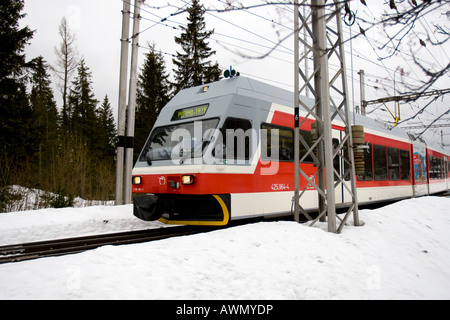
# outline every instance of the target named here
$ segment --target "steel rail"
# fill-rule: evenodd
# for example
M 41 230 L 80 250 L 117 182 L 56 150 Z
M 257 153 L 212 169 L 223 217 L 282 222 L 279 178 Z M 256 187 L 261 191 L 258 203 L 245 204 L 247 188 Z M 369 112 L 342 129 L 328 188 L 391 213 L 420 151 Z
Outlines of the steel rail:
M 259 222 L 290 221 L 293 219 L 292 213 L 286 213 L 271 217 L 257 217 L 230 221 L 229 225 L 220 227 L 214 226 L 175 226 L 162 228 L 133 231 L 86 236 L 43 241 L 0 246 L 0 264 L 14 262 L 24 261 L 38 258 L 64 255 L 82 252 L 97 248 L 106 245 L 112 245 L 133 244 L 165 239 L 173 237 L 203 233 L 218 230 Z M 395 200 L 367 204 L 363 204 L 362 208 L 376 209 L 388 204 L 398 202 Z M 435 195 L 450 197 L 450 189 Z
M 116 245 L 140 243 L 145 242 L 164 239 L 178 236 L 189 235 L 206 232 L 219 229 L 216 227 L 192 226 L 181 226 L 179 227 L 172 227 L 153 229 L 106 234 L 78 237 L 60 239 L 0 246 L 0 263 L 16 262 L 45 257 L 57 256 L 61 255 L 77 253 L 97 248 L 106 245 Z

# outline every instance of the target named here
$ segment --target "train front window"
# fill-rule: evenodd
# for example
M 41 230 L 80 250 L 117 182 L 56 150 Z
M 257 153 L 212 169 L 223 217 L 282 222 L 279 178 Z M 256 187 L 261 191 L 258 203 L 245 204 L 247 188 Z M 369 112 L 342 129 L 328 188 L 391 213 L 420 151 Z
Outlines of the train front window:
M 154 129 L 143 150 L 139 159 L 142 162 L 148 162 L 162 160 L 184 159 L 188 158 L 201 157 L 203 153 L 210 141 L 209 137 L 217 126 L 219 119 L 208 119 L 210 120 L 197 121 L 162 127 L 158 127 Z

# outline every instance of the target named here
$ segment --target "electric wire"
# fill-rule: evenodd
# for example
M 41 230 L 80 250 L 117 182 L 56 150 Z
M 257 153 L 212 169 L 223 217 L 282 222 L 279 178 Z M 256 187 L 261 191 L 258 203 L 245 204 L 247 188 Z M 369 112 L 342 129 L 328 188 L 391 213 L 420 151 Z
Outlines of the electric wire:
M 367 42 L 376 54 L 380 63 L 377 63 L 355 50 L 357 58 L 364 60 L 384 69 L 390 78 L 391 83 L 395 81 L 391 74 L 393 70 L 385 65 L 381 58 L 377 53 L 368 36 L 364 36 Z M 157 21 L 146 18 L 143 18 L 153 23 L 150 27 L 144 29 L 141 33 L 146 31 L 158 25 L 169 27 L 175 30 L 181 30 L 177 27 L 171 26 L 164 22 L 175 23 L 179 25 L 184 25 L 169 19 L 172 15 L 172 14 L 166 17 L 162 17 L 158 15 L 154 14 L 147 10 L 142 10 L 160 19 Z M 208 12 L 209 15 L 217 19 L 225 22 L 248 33 L 263 39 L 267 41 L 267 38 L 263 37 L 259 34 L 218 17 Z M 245 43 L 261 47 L 270 48 L 270 46 L 268 46 L 247 40 L 219 33 L 216 35 Z M 276 23 L 275 23 L 273 19 L 266 18 L 258 14 L 251 13 L 251 15 L 264 20 L 269 21 L 286 29 L 290 29 L 289 27 Z M 237 46 L 231 43 L 215 38 L 216 44 L 220 44 L 224 47 Z M 286 51 L 278 49 L 273 51 L 288 54 L 293 51 L 291 49 L 283 46 Z M 175 14 L 190 4 L 190 1 L 183 1 L 184 5 L 176 10 Z M 385 78 L 367 73 L 369 77 L 377 78 L 383 81 L 390 80 Z M 275 57 L 269 55 L 269 57 L 291 64 L 293 62 L 281 58 Z M 250 49 L 246 47 L 239 46 L 239 48 L 251 51 L 258 55 L 258 51 Z M 162 52 L 166 55 L 174 57 L 174 55 L 167 52 Z M 284 10 L 289 10 L 289 7 L 283 6 Z M 424 112 L 418 111 L 415 116 Z M 402 56 L 403 60 L 407 63 L 409 62 Z M 277 43 L 271 40 L 269 42 L 273 44 Z M 350 70 L 351 74 L 352 74 L 356 71 Z M 377 87 L 372 84 L 373 89 Z M 285 86 L 289 84 L 281 83 Z M 410 67 L 411 71 L 415 69 Z M 263 78 L 267 80 L 273 80 L 271 79 Z M 219 2 L 224 3 L 223 1 L 219 0 Z M 121 0 L 125 2 L 129 0 Z M 144 48 L 146 47 L 142 46 L 140 47 Z
M 153 27 L 158 24 L 169 27 L 173 29 L 180 30 L 178 27 L 171 26 L 162 22 L 166 21 L 179 24 L 180 25 L 184 25 L 177 22 L 168 20 L 167 17 L 163 18 L 155 14 L 151 15 L 158 17 L 161 21 L 155 21 L 151 19 L 143 18 L 154 23 L 151 27 Z M 381 65 L 377 63 L 371 59 L 366 57 L 362 54 L 356 50 L 357 57 L 365 61 L 373 64 L 379 67 L 388 68 L 385 66 Z M 259 45 L 254 42 L 248 41 L 249 40 L 240 39 L 223 34 L 220 34 L 221 36 L 230 38 L 244 42 L 244 43 L 257 45 Z M 252 34 L 256 34 L 254 32 L 249 30 L 245 28 L 238 27 Z M 284 60 L 280 58 L 275 59 L 286 62 L 292 65 L 291 61 Z M 264 55 L 264 53 L 259 53 L 253 49 L 252 52 L 260 55 Z M 225 45 L 221 46 L 226 48 L 231 43 L 224 43 Z M 179 8 L 180 10 L 190 3 L 185 1 L 185 5 L 183 7 Z M 219 45 L 221 40 L 214 39 Z M 269 48 L 271 47 L 259 44 L 262 47 Z M 285 51 L 281 51 L 278 49 L 274 51 L 288 53 Z M 263 18 L 261 15 L 255 15 L 259 18 Z M 273 21 L 266 18 L 265 21 Z M 335 65 L 329 64 L 333 67 L 338 67 Z M 275 44 L 275 41 L 271 41 L 272 44 Z M 236 24 L 232 23 L 232 25 L 237 26 Z M 293 51 L 289 48 L 289 52 Z M 220 18 L 223 22 L 225 20 Z M 219 0 L 220 2 L 224 1 Z M 286 28 L 290 29 L 287 26 Z M 214 15 L 214 17 L 218 17 Z M 143 33 L 144 31 L 140 32 Z M 392 69 L 389 70 L 393 71 Z M 126 1 L 128 0 L 123 0 Z

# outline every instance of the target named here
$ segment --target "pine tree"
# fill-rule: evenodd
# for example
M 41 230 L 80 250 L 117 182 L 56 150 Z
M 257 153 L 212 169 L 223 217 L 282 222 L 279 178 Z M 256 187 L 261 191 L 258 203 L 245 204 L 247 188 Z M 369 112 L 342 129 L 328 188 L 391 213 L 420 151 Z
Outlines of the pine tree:
M 92 76 L 88 68 L 85 63 L 84 59 L 82 59 L 78 68 L 78 73 L 74 81 L 72 82 L 73 88 L 71 88 L 68 100 L 68 113 L 70 120 L 70 129 L 71 133 L 83 138 L 88 142 L 88 146 L 90 150 L 94 150 L 96 137 L 95 137 L 97 121 L 96 112 L 96 108 L 99 101 L 95 99 L 92 87 Z
M 169 100 L 170 96 L 170 84 L 165 69 L 165 63 L 161 53 L 156 52 L 155 45 L 150 47 L 150 52 L 146 54 L 146 59 L 142 70 L 138 78 L 136 105 L 135 140 L 134 157 L 137 158 L 161 110 Z
M 99 144 L 101 155 L 101 159 L 105 159 L 113 162 L 116 148 L 116 139 L 117 133 L 113 115 L 112 108 L 110 104 L 108 96 L 106 95 L 101 105 L 97 110 L 98 128 L 98 132 L 97 132 Z
M 19 20 L 25 16 L 21 12 L 24 6 L 24 0 L 4 0 L 0 2 L 0 112 L 0 154 L 4 155 L 9 154 L 15 155 L 15 161 L 22 161 L 29 156 L 29 149 L 33 144 L 33 138 L 27 131 L 32 122 L 31 111 L 28 101 L 26 91 L 26 83 L 25 79 L 29 65 L 25 60 L 24 47 L 33 36 L 33 32 L 27 27 L 19 29 Z
M 34 65 L 31 80 L 32 89 L 29 97 L 34 121 L 34 126 L 33 126 L 37 149 L 36 152 L 38 160 L 38 171 L 39 175 L 37 183 L 44 184 L 44 175 L 51 175 L 51 162 L 55 159 L 58 143 L 58 113 L 51 85 L 50 76 L 47 71 L 49 67 L 42 56 L 34 59 Z M 48 184 L 44 186 L 49 187 Z
M 172 61 L 178 69 L 173 71 L 175 72 L 175 81 L 174 85 L 176 93 L 182 89 L 203 84 L 208 82 L 220 80 L 221 73 L 217 62 L 213 65 L 209 59 L 215 52 L 209 46 L 207 40 L 213 34 L 214 30 L 206 31 L 205 29 L 206 25 L 204 19 L 205 10 L 198 0 L 192 0 L 192 6 L 187 9 L 189 14 L 187 27 L 180 26 L 184 31 L 180 37 L 175 37 L 175 42 L 181 45 L 183 53 L 177 52 L 177 57 Z

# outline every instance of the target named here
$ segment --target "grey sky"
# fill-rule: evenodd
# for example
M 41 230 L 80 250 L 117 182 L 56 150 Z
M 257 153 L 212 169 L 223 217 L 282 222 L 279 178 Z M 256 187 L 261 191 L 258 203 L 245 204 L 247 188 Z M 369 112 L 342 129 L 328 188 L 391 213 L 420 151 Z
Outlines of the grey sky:
M 76 46 L 79 53 L 84 58 L 93 75 L 93 85 L 96 98 L 101 101 L 107 93 L 114 110 L 114 115 L 117 115 L 121 25 L 123 0 L 26 0 L 24 11 L 28 16 L 21 20 L 21 25 L 27 25 L 36 32 L 26 51 L 28 60 L 41 54 L 49 64 L 55 64 L 56 58 L 53 48 L 60 43 L 58 29 L 61 19 L 65 16 L 68 20 L 70 28 L 77 38 Z M 265 54 L 278 40 L 292 33 L 293 21 L 292 8 L 285 6 L 271 6 L 245 11 L 238 11 L 225 13 L 209 12 L 205 16 L 207 29 L 214 29 L 215 33 L 211 39 L 210 45 L 217 53 L 214 58 L 224 70 L 231 65 L 243 75 L 288 89 L 293 91 L 293 37 L 288 38 L 281 46 L 268 57 L 261 59 L 248 59 L 241 55 L 256 57 Z M 354 94 L 350 91 L 350 98 L 359 104 L 359 77 L 356 73 L 363 68 L 366 72 L 366 95 L 369 100 L 383 97 L 394 94 L 393 78 L 396 77 L 396 87 L 397 91 L 406 90 L 400 83 L 400 65 L 407 73 L 405 79 L 410 85 L 425 79 L 423 71 L 412 62 L 411 51 L 428 66 L 436 68 L 449 64 L 447 52 L 450 52 L 450 44 L 446 44 L 444 48 L 435 48 L 429 44 L 426 48 L 421 48 L 413 35 L 403 40 L 401 53 L 382 62 L 377 59 L 387 53 L 376 49 L 386 40 L 386 35 L 380 27 L 367 31 L 367 39 L 360 37 L 347 45 L 347 64 L 350 90 L 354 89 Z M 148 0 L 142 9 L 140 45 L 144 47 L 149 43 L 155 43 L 157 49 L 165 53 L 167 72 L 172 73 L 172 56 L 180 47 L 174 43 L 174 36 L 181 34 L 178 25 L 186 23 L 186 13 L 171 16 L 178 8 L 186 5 L 186 0 Z M 373 19 L 389 8 L 380 1 L 369 1 L 369 9 L 362 6 L 359 1 L 352 1 L 352 9 L 368 19 Z M 450 100 L 447 96 L 429 107 L 414 123 L 429 123 L 449 108 Z M 433 23 L 445 21 L 441 15 L 427 15 L 428 19 L 419 22 L 416 37 L 426 39 L 426 34 L 419 30 L 431 30 Z M 430 100 L 423 100 L 412 106 L 402 106 L 402 112 L 405 118 L 414 114 Z M 225 1 L 219 0 L 205 0 L 201 2 L 208 8 L 223 8 Z M 450 87 L 449 75 L 445 75 L 432 89 L 442 89 Z M 371 116 L 384 120 L 390 120 L 387 112 L 378 109 Z M 433 139 L 439 139 L 441 129 L 430 130 L 428 136 Z M 346 36 L 360 32 L 356 25 L 351 30 L 346 26 L 344 31 Z M 450 128 L 443 128 L 446 143 L 450 144 Z M 138 64 L 142 65 L 146 49 L 141 47 Z M 60 107 L 61 95 L 55 87 L 55 96 Z M 262 0 L 252 0 L 244 3 L 262 3 Z M 169 1 L 173 6 L 166 6 Z M 351 60 L 350 52 L 354 52 Z M 161 23 L 162 18 L 168 19 Z M 450 115 L 443 118 L 450 119 Z

